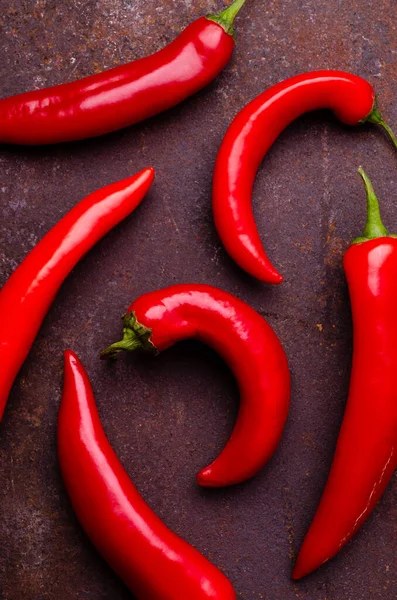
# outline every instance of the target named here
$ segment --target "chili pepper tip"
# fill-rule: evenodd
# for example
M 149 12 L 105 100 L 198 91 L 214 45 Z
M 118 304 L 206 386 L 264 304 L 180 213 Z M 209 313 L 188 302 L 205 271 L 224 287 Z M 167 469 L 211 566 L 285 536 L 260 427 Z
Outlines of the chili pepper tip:
M 247 0 L 235 0 L 232 4 L 225 9 L 219 13 L 215 14 L 209 14 L 206 18 L 215 22 L 223 28 L 228 35 L 234 36 L 235 31 L 234 28 L 234 21 L 237 15 Z
M 292 573 L 292 578 L 295 582 L 296 581 L 304 577 L 305 575 L 301 569 L 295 565 L 295 566 Z
M 66 349 L 63 354 L 65 362 L 68 361 L 78 360 L 76 353 L 69 349 Z

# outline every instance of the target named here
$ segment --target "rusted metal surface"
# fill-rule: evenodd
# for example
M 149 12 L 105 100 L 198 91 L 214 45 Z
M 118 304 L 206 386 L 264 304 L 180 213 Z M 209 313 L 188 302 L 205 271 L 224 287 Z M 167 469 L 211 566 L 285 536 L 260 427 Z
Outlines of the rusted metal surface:
M 0 432 L 0 597 L 5 600 L 84 599 L 117 600 L 132 597 L 94 550 L 78 525 L 62 485 L 56 457 L 56 421 L 62 382 L 62 351 L 69 346 L 80 355 L 92 379 L 106 432 L 142 495 L 168 525 L 221 567 L 233 582 L 240 600 L 394 600 L 397 596 L 397 483 L 395 477 L 371 518 L 344 551 L 327 566 L 299 584 L 290 582 L 291 565 L 317 504 L 329 468 L 346 398 L 351 358 L 351 319 L 341 261 L 346 246 L 364 227 L 365 196 L 355 170 L 362 163 L 376 184 L 386 224 L 397 232 L 397 159 L 388 141 L 373 126 L 350 131 L 325 112 L 303 117 L 284 133 L 262 165 L 255 191 L 255 209 L 263 241 L 286 282 L 277 289 L 260 285 L 243 274 L 225 254 L 214 230 L 210 206 L 212 169 L 219 144 L 230 120 L 245 103 L 271 84 L 302 71 L 323 68 L 345 69 L 362 75 L 375 85 L 385 117 L 397 128 L 397 3 L 387 0 L 371 2 L 328 0 L 249 0 L 238 21 L 237 48 L 231 64 L 214 84 L 177 108 L 130 129 L 92 141 L 42 149 L 0 148 L 0 285 L 47 230 L 86 193 L 152 164 L 158 169 L 154 188 L 137 212 L 93 249 L 66 281 L 15 384 Z M 233 425 L 238 405 L 238 391 L 231 374 L 211 350 L 190 341 L 153 360 L 120 360 L 112 366 L 99 361 L 97 352 L 121 334 L 120 314 L 138 294 L 176 282 L 209 282 L 240 296 L 266 317 L 279 335 L 289 357 L 293 383 L 291 413 L 282 443 L 270 464 L 254 480 L 229 490 L 207 491 L 197 488 L 193 475 L 221 449 Z M 221 8 L 221 1 L 53 0 L 0 0 L 0 92 L 2 96 L 79 77 L 151 53 L 172 39 L 192 18 Z

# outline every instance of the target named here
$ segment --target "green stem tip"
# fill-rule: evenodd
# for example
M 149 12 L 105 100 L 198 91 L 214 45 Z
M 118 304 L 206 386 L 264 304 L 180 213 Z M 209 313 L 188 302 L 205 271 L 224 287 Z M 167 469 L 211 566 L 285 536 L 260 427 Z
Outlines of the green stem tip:
M 234 21 L 241 8 L 242 8 L 246 1 L 247 0 L 234 0 L 234 2 L 228 7 L 219 13 L 207 15 L 207 19 L 211 20 L 215 22 L 223 28 L 228 35 L 234 36 Z
M 362 236 L 355 239 L 352 243 L 358 243 L 382 237 L 391 237 L 388 231 L 383 225 L 380 213 L 379 203 L 370 179 L 361 166 L 360 165 L 358 172 L 363 180 L 367 198 L 367 222 Z
M 122 316 L 123 322 L 123 339 L 114 343 L 100 353 L 100 359 L 115 359 L 121 351 L 125 351 L 132 352 L 138 350 L 142 350 L 157 354 L 157 350 L 150 340 L 152 330 L 139 323 L 134 312 L 130 312 Z
M 373 110 L 371 112 L 364 120 L 363 122 L 367 122 L 376 124 L 382 127 L 386 132 L 388 136 L 394 145 L 395 149 L 397 149 L 397 138 L 390 126 L 386 123 L 377 107 L 377 100 L 375 99 Z

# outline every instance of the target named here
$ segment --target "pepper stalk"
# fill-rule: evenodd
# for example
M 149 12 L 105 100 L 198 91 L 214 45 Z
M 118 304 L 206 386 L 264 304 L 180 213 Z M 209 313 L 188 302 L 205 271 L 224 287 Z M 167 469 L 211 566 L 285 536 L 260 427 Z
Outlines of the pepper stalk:
M 352 243 L 354 244 L 364 242 L 382 237 L 391 237 L 396 238 L 397 236 L 389 233 L 389 232 L 383 224 L 380 213 L 379 202 L 373 188 L 372 182 L 361 165 L 357 171 L 363 180 L 367 198 L 367 220 L 363 235 L 354 239 Z
M 383 117 L 377 106 L 377 99 L 375 98 L 374 106 L 371 112 L 363 121 L 364 123 L 368 122 L 369 123 L 373 123 L 381 126 L 386 132 L 389 138 L 397 150 L 397 138 L 392 129 L 383 118 Z
M 215 14 L 209 14 L 206 18 L 215 22 L 223 28 L 228 35 L 234 36 L 234 21 L 237 15 L 247 0 L 234 0 L 234 2 L 228 7 L 219 13 Z

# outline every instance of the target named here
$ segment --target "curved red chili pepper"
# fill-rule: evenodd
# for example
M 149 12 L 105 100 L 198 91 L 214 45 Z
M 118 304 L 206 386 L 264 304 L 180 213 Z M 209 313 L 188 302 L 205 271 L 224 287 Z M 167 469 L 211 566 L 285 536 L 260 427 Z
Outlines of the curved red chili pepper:
M 3 414 L 10 390 L 17 374 L 31 348 L 43 320 L 59 288 L 68 274 L 78 262 L 96 242 L 134 210 L 145 196 L 154 178 L 154 169 L 148 168 L 133 176 L 103 188 L 86 197 L 59 221 L 32 250 L 10 277 L 0 292 L 0 421 Z
M 293 575 L 295 579 L 301 578 L 319 567 L 331 558 L 350 540 L 370 514 L 383 493 L 397 465 L 397 313 L 396 309 L 397 291 L 397 240 L 387 232 L 381 221 L 378 203 L 369 180 L 362 169 L 359 169 L 367 188 L 368 206 L 368 222 L 362 238 L 357 238 L 344 256 L 344 266 L 350 293 L 354 330 L 352 371 L 347 405 L 329 477 L 316 513 L 299 553 Z
M 187 284 L 174 286 L 144 295 L 135 300 L 124 317 L 124 336 L 122 341 L 114 344 L 102 353 L 102 357 L 112 356 L 120 350 L 150 349 L 155 352 L 164 350 L 178 341 L 194 337 L 208 344 L 218 351 L 235 374 L 241 394 L 240 408 L 236 424 L 228 442 L 218 457 L 196 477 L 201 486 L 218 487 L 242 482 L 257 473 L 272 456 L 280 440 L 288 414 L 290 390 L 290 379 L 287 359 L 278 338 L 266 321 L 248 305 L 231 295 L 212 286 Z
M 247 105 L 236 117 L 230 126 L 223 141 L 216 161 L 213 185 L 213 211 L 216 227 L 221 240 L 230 256 L 245 270 L 258 279 L 268 283 L 277 284 L 282 282 L 283 278 L 272 265 L 263 248 L 252 212 L 252 190 L 257 170 L 264 157 L 282 131 L 293 121 L 302 114 L 317 109 L 330 108 L 342 122 L 349 125 L 357 125 L 364 122 L 371 122 L 379 124 L 385 128 L 397 147 L 397 141 L 393 133 L 384 121 L 376 107 L 374 90 L 369 83 L 357 76 L 337 71 L 319 71 L 299 75 L 286 80 L 270 88 Z
M 58 422 L 58 454 L 63 478 L 74 509 L 81 524 L 97 549 L 128 586 L 138 600 L 235 600 L 236 596 L 228 579 L 200 553 L 167 528 L 143 500 L 117 458 L 107 439 L 100 422 L 91 386 L 87 374 L 77 356 L 68 350 L 65 354 L 65 372 L 64 387 Z
M 229 61 L 234 47 L 233 34 L 233 21 L 246 0 L 235 0 L 233 4 L 219 14 L 200 18 L 192 23 L 172 42 L 163 49 L 150 56 L 77 81 L 44 89 L 37 90 L 0 100 L 0 143 L 34 145 L 50 144 L 94 137 L 129 126 L 174 106 L 204 87 L 216 77 Z

